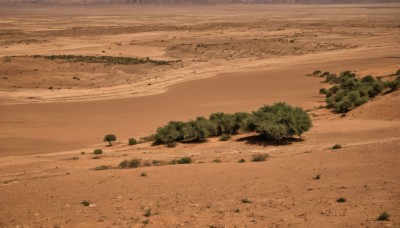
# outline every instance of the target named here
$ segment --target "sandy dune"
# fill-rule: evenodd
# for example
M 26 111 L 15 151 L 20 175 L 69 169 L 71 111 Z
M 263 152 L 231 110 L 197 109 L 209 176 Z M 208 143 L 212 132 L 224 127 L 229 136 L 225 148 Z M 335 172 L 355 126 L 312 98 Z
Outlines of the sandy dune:
M 359 75 L 390 75 L 400 68 L 399 5 L 275 6 L 173 7 L 167 11 L 161 7 L 59 8 L 32 8 L 28 10 L 18 7 L 0 8 L 0 140 L 0 227 L 219 227 L 400 227 L 400 172 L 399 168 L 400 128 L 400 91 L 378 97 L 342 117 L 318 106 L 324 105 L 324 97 L 317 92 L 326 85 L 322 78 L 304 76 L 317 69 L 339 73 L 344 70 L 354 70 Z M 298 142 L 281 146 L 253 143 L 250 135 L 241 134 L 224 143 L 214 138 L 203 144 L 179 144 L 175 149 L 144 143 L 128 147 L 127 138 L 148 136 L 158 127 L 171 120 L 187 120 L 217 112 L 252 111 L 263 105 L 284 102 L 307 109 L 313 120 L 313 128 Z M 35 58 L 31 55 L 62 55 L 119 56 L 182 61 L 167 65 L 142 64 L 138 65 L 104 64 Z M 159 160 L 167 162 L 185 156 L 191 156 L 194 164 L 153 166 L 127 170 L 115 169 L 123 159 L 139 158 L 145 161 Z M 101 138 L 108 133 L 115 133 L 118 139 L 114 146 L 108 148 Z M 250 162 L 253 154 L 268 153 L 271 158 L 261 163 Z M 386 210 L 391 216 L 389 221 L 376 221 L 376 217 Z M 97 159 L 90 152 L 99 147 L 106 152 Z M 109 170 L 94 171 L 100 165 L 112 166 Z M 331 145 L 342 144 L 343 149 L 331 150 Z M 85 208 L 81 203 L 85 199 L 92 204 Z M 341 204 L 335 201 L 344 196 L 347 201 Z M 144 216 L 146 209 L 151 209 L 151 216 Z M 249 199 L 251 203 L 242 203 L 242 199 Z M 237 163 L 243 157 L 246 163 Z M 320 180 L 312 179 L 319 174 Z

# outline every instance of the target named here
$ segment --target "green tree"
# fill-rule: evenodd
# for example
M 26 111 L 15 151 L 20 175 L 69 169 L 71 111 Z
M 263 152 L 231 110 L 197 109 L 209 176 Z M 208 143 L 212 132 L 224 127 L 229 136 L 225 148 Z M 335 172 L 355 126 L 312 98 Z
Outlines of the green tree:
M 106 134 L 103 140 L 104 141 L 105 141 L 109 142 L 109 146 L 112 146 L 111 142 L 116 141 L 117 137 L 115 135 L 111 134 L 107 134 L 107 136 Z

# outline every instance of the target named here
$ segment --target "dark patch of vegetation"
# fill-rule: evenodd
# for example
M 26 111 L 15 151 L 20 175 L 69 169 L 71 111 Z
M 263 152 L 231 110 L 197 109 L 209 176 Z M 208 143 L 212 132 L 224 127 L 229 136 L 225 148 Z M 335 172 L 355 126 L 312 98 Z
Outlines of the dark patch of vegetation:
M 103 154 L 103 153 L 102 149 L 95 149 L 93 152 L 93 154 L 98 155 Z
M 332 146 L 331 149 L 334 150 L 342 148 L 343 147 L 339 144 L 336 144 Z
M 378 221 L 389 221 L 389 219 L 390 215 L 386 212 L 384 212 L 380 214 L 377 218 Z
M 246 160 L 242 158 L 237 162 L 242 163 L 246 162 Z
M 85 152 L 83 151 L 82 150 L 81 155 L 85 155 Z
M 267 141 L 281 142 L 296 135 L 300 136 L 311 128 L 312 124 L 309 115 L 305 111 L 300 108 L 296 107 L 294 108 L 284 103 L 277 103 L 271 106 L 265 106 L 261 108 L 257 111 L 253 112 L 252 116 L 246 119 L 245 126 L 245 130 L 259 133 L 262 138 Z
M 141 175 L 143 177 L 147 176 L 147 172 L 142 172 Z
M 176 161 L 177 164 L 188 164 L 192 163 L 192 158 L 190 157 L 183 157 Z
M 259 162 L 266 161 L 266 160 L 269 156 L 269 154 L 257 154 L 252 156 L 252 161 L 255 162 Z
M 110 167 L 106 165 L 100 165 L 102 166 L 98 166 L 94 169 L 97 171 L 102 170 L 108 170 Z
M 128 143 L 128 145 L 136 145 L 137 144 L 137 140 L 134 138 L 129 138 Z
M 321 174 L 318 174 L 314 177 L 312 178 L 315 180 L 319 180 L 321 176 L 319 175 Z
M 245 199 L 241 199 L 240 202 L 245 204 L 249 204 L 253 202 L 247 198 L 243 198 Z
M 84 206 L 89 206 L 90 204 L 90 202 L 86 200 L 84 200 L 80 203 Z
M 159 160 L 153 160 L 152 163 L 153 165 L 157 165 L 161 163 L 160 162 Z
M 111 142 L 116 141 L 117 137 L 115 135 L 111 134 L 106 134 L 108 135 L 105 135 L 103 140 L 104 142 L 108 142 L 110 147 L 111 146 L 112 146 Z
M 33 55 L 34 58 L 43 58 L 51 60 L 65 60 L 70 62 L 74 62 L 97 63 L 107 64 L 122 65 L 127 65 L 144 64 L 149 63 L 157 65 L 168 65 L 175 62 L 180 62 L 180 60 L 172 61 L 158 60 L 154 60 L 147 57 L 147 58 L 122 57 L 108 56 L 92 56 L 72 55 Z
M 214 159 L 213 162 L 216 163 L 220 163 L 223 162 L 219 159 Z
M 232 136 L 228 134 L 224 134 L 220 136 L 219 140 L 222 141 L 226 141 L 230 139 L 231 137 Z
M 346 198 L 341 197 L 337 199 L 336 202 L 341 203 L 342 203 L 346 202 Z
M 146 160 L 143 165 L 146 167 L 151 166 L 151 162 Z
M 328 83 L 334 84 L 331 88 L 327 89 L 320 89 L 319 93 L 326 95 L 326 100 L 327 108 L 332 108 L 335 112 L 340 113 L 345 113 L 367 102 L 371 99 L 382 93 L 386 90 L 389 89 L 387 92 L 392 92 L 396 90 L 400 87 L 400 81 L 399 77 L 392 81 L 388 81 L 384 82 L 379 77 L 377 78 L 370 75 L 360 78 L 356 78 L 356 74 L 352 72 L 348 71 L 344 71 L 338 76 L 330 73 L 325 75 L 325 81 Z
M 144 216 L 146 217 L 150 217 L 152 214 L 152 210 L 153 209 L 149 208 L 145 210 Z
M 141 163 L 141 159 L 134 158 L 134 159 L 129 160 L 125 160 L 120 163 L 119 166 L 121 168 L 135 168 L 139 167 L 140 163 Z
M 150 222 L 151 221 L 147 219 L 143 221 L 143 224 L 149 224 Z
M 154 134 L 154 141 L 153 145 L 165 144 L 169 147 L 175 147 L 177 142 L 188 143 L 193 143 L 204 142 L 210 137 L 220 136 L 220 140 L 228 140 L 233 135 L 239 133 L 239 130 L 245 131 L 256 132 L 260 134 L 264 141 L 282 142 L 295 136 L 299 136 L 310 129 L 312 125 L 309 115 L 303 110 L 297 107 L 292 107 L 283 103 L 277 103 L 271 106 L 265 106 L 252 113 L 248 113 L 240 112 L 232 114 L 227 114 L 220 112 L 214 113 L 210 115 L 209 119 L 202 117 L 197 118 L 188 122 L 172 121 L 168 123 L 164 126 L 157 129 L 156 134 Z

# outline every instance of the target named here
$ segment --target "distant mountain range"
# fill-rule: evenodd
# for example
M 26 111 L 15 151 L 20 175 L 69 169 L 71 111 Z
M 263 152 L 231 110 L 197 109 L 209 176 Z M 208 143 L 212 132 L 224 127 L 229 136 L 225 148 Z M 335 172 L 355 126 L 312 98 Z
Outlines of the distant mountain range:
M 340 4 L 363 3 L 389 3 L 400 2 L 400 0 L 0 0 L 0 5 L 76 5 L 119 4 L 171 4 L 175 5 L 186 4 L 200 5 L 233 4 Z

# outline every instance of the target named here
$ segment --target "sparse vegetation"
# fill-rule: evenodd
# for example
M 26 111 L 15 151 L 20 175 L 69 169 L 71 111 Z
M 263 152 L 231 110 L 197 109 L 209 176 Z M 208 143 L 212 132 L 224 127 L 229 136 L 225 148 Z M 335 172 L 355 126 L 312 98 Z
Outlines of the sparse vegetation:
M 134 159 L 129 160 L 125 160 L 120 163 L 119 166 L 121 168 L 135 168 L 139 167 L 140 163 L 141 163 L 141 159 L 134 158 Z
M 190 157 L 183 157 L 176 161 L 178 164 L 188 164 L 192 163 L 192 158 Z
M 94 155 L 99 155 L 103 154 L 103 153 L 102 149 L 95 149 L 93 152 Z
M 242 158 L 237 162 L 242 163 L 246 162 L 246 160 Z
M 149 63 L 157 65 L 168 65 L 175 62 L 180 62 L 179 60 L 175 61 L 155 60 L 148 58 L 121 57 L 109 56 L 92 56 L 72 55 L 33 55 L 34 58 L 43 58 L 51 60 L 65 60 L 70 62 L 74 62 L 97 63 L 108 64 L 121 65 L 125 65 L 144 64 Z
M 360 78 L 356 78 L 356 76 L 353 72 L 349 71 L 344 71 L 338 76 L 334 74 L 324 74 L 326 83 L 334 84 L 331 88 L 327 89 L 320 89 L 320 94 L 324 94 L 326 96 L 326 100 L 327 108 L 332 108 L 335 112 L 340 113 L 345 113 L 367 102 L 371 99 L 384 92 L 388 87 L 390 92 L 394 91 L 398 89 L 400 85 L 400 79 L 396 78 L 395 80 L 383 82 L 380 78 L 376 78 L 370 75 Z
M 252 203 L 252 201 L 251 200 L 247 198 L 244 198 L 240 200 L 241 203 L 248 204 Z
M 389 221 L 389 219 L 390 215 L 386 212 L 384 212 L 380 214 L 377 218 L 378 221 Z
M 142 172 L 141 175 L 143 177 L 147 176 L 147 172 Z
M 256 111 L 251 114 L 243 112 L 239 112 L 232 114 L 227 114 L 220 112 L 214 113 L 210 115 L 209 119 L 202 117 L 197 118 L 188 122 L 172 121 L 162 127 L 158 128 L 154 137 L 154 145 L 163 144 L 174 148 L 177 142 L 181 142 L 185 143 L 192 142 L 205 142 L 209 137 L 220 136 L 220 141 L 228 140 L 232 135 L 237 134 L 240 130 L 260 133 L 262 140 L 278 142 L 288 139 L 294 136 L 300 136 L 311 128 L 311 120 L 308 114 L 300 108 L 296 107 L 292 107 L 283 103 L 277 103 L 271 106 L 265 106 Z
M 106 165 L 100 165 L 102 166 L 98 166 L 94 169 L 98 171 L 99 170 L 107 170 L 111 167 Z
M 346 202 L 346 198 L 341 197 L 337 199 L 336 202 L 341 203 L 342 203 Z
M 145 210 L 144 216 L 146 217 L 150 217 L 152 214 L 152 210 L 153 209 L 149 208 Z
M 90 204 L 90 202 L 86 200 L 84 200 L 80 203 L 84 206 L 89 206 Z
M 315 180 L 319 180 L 321 176 L 319 175 L 321 174 L 318 174 L 314 177 L 312 178 Z
M 259 133 L 264 140 L 276 142 L 280 142 L 292 137 L 296 135 L 300 136 L 311 128 L 312 124 L 309 115 L 305 111 L 298 107 L 294 108 L 284 103 L 277 103 L 271 106 L 265 106 L 261 108 L 257 111 L 253 112 L 253 115 L 246 120 L 245 126 L 245 130 Z
M 252 161 L 255 162 L 259 162 L 266 161 L 266 160 L 269 156 L 269 154 L 257 154 L 252 156 Z
M 331 149 L 334 150 L 342 148 L 343 147 L 339 144 L 336 144 L 332 146 Z
M 112 143 L 110 142 L 116 141 L 117 137 L 115 135 L 111 134 L 107 134 L 106 136 L 105 134 L 103 141 L 108 142 L 110 147 L 111 145 L 112 147 Z
M 223 162 L 219 159 L 214 159 L 213 162 L 216 163 L 220 163 Z
M 224 134 L 220 136 L 219 140 L 222 141 L 226 141 L 230 139 L 232 137 L 230 136 L 232 135 Z
M 128 145 L 136 145 L 137 144 L 137 140 L 134 138 L 129 138 L 128 143 Z

